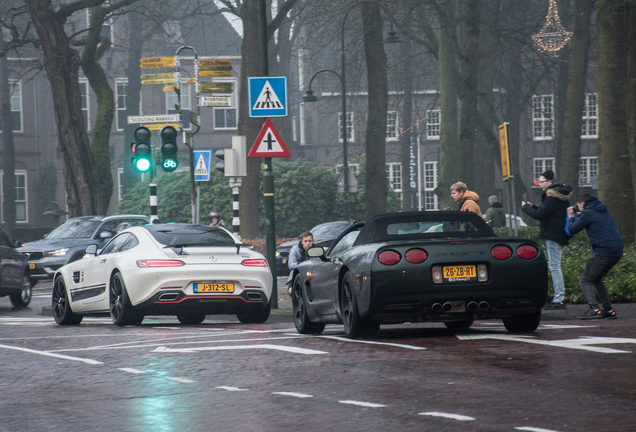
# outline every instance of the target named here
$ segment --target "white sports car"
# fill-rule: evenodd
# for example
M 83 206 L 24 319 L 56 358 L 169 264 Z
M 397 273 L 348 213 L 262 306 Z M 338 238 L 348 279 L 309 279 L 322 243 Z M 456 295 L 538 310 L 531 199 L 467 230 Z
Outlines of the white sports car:
M 116 325 L 140 325 L 146 315 L 176 315 L 182 324 L 200 324 L 208 314 L 236 314 L 242 323 L 262 323 L 268 319 L 271 307 L 272 283 L 271 271 L 263 255 L 251 250 L 227 230 L 215 227 L 185 224 L 158 224 L 128 228 L 117 235 L 98 252 L 96 245 L 88 245 L 84 258 L 61 267 L 55 274 L 52 300 L 53 316 L 59 325 L 77 325 L 82 321 L 83 315 L 109 313 Z

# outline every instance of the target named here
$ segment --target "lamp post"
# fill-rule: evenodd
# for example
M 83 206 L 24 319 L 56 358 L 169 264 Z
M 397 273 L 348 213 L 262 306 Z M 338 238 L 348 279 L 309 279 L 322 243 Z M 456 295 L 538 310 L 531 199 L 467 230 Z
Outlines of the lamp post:
M 303 102 L 315 102 L 319 99 L 313 93 L 311 86 L 313 79 L 319 74 L 323 72 L 330 72 L 334 74 L 339 78 L 341 85 L 342 112 L 341 129 L 343 144 L 343 187 L 344 191 L 343 204 L 343 214 L 344 220 L 349 220 L 349 200 L 348 196 L 349 190 L 349 171 L 347 145 L 348 147 L 347 126 L 346 95 L 345 46 L 345 26 L 346 20 L 349 14 L 354 7 L 362 3 L 372 3 L 376 4 L 382 8 L 389 18 L 390 24 L 390 30 L 383 43 L 397 43 L 401 42 L 394 29 L 393 24 L 393 19 L 384 6 L 379 2 L 372 0 L 360 0 L 350 5 L 345 14 L 342 20 L 341 27 L 341 73 L 339 74 L 332 70 L 326 69 L 320 70 L 314 74 L 310 80 L 306 93 L 303 97 Z

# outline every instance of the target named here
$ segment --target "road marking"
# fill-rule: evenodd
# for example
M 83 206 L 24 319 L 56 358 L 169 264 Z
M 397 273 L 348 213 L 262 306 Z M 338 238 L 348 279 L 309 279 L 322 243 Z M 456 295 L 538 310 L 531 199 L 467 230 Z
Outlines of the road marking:
M 532 336 L 518 336 L 512 335 L 490 334 L 475 335 L 471 334 L 456 334 L 456 337 L 461 340 L 468 340 L 489 339 L 520 342 L 564 348 L 583 350 L 601 353 L 613 354 L 618 353 L 631 353 L 631 351 L 627 351 L 595 346 L 592 345 L 615 344 L 628 344 L 626 343 L 636 344 L 636 339 L 624 338 L 602 337 L 582 337 L 578 339 L 570 339 L 549 341 L 536 339 Z
M 462 421 L 474 421 L 475 419 L 471 417 L 457 414 L 444 413 L 440 412 L 420 412 L 422 413 L 418 413 L 418 415 L 425 415 L 430 416 L 447 418 Z
M 137 374 L 143 374 L 147 373 L 146 371 L 142 371 L 137 369 L 131 368 L 119 368 L 117 369 L 126 372 Z
M 557 431 L 548 429 L 525 426 L 523 427 L 515 427 L 512 429 L 518 430 L 534 432 L 559 432 Z
M 169 380 L 182 383 L 195 383 L 196 381 L 186 379 L 182 378 L 175 377 L 165 378 L 168 380 Z
M 238 345 L 230 346 L 208 347 L 188 348 L 176 349 L 168 348 L 164 346 L 160 346 L 150 352 L 173 353 L 191 353 L 201 351 L 239 350 L 256 349 L 263 349 L 276 350 L 293 353 L 309 355 L 322 354 L 328 354 L 328 352 L 302 348 L 269 344 L 257 344 L 253 345 Z
M 385 405 L 374 403 L 366 402 L 349 400 L 345 400 L 341 401 L 338 401 L 338 403 L 345 404 L 374 408 L 385 407 L 387 406 Z
M 380 345 L 396 347 L 414 350 L 425 350 L 427 348 L 410 345 L 394 343 L 379 342 L 375 341 L 359 340 L 336 336 L 329 336 L 322 335 L 318 336 L 308 336 L 311 337 L 315 337 L 331 339 L 347 342 L 359 343 L 376 345 Z
M 227 386 L 218 386 L 214 388 L 216 388 L 225 390 L 230 391 L 246 391 L 249 389 L 242 389 L 237 387 Z
M 300 398 L 310 398 L 314 396 L 310 395 L 301 393 L 289 392 L 272 392 L 272 394 L 274 394 L 288 396 Z
M 103 364 L 103 362 L 98 361 L 90 359 L 81 358 L 75 357 L 43 351 L 39 351 L 31 349 L 25 348 L 15 347 L 3 345 L 0 345 L 0 348 L 11 349 L 31 353 L 46 356 L 58 358 L 68 360 L 84 362 L 85 363 L 95 365 Z

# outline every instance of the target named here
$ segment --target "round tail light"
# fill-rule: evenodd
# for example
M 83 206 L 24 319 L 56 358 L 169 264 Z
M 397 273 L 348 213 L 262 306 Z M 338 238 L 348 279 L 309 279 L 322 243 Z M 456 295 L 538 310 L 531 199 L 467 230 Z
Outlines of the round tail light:
M 538 251 L 534 246 L 530 245 L 522 245 L 517 248 L 516 252 L 519 257 L 526 260 L 534 258 L 538 255 Z
M 401 255 L 398 252 L 390 250 L 388 250 L 380 253 L 378 257 L 379 262 L 385 265 L 394 265 L 398 263 L 401 259 Z
M 500 260 L 504 260 L 509 258 L 511 257 L 513 253 L 511 248 L 507 246 L 503 245 L 499 245 L 494 247 L 493 247 L 491 251 L 491 255 L 496 259 Z
M 405 253 L 405 259 L 409 262 L 414 264 L 418 264 L 424 262 L 427 258 L 428 256 L 425 250 L 414 248 L 416 249 L 411 249 Z

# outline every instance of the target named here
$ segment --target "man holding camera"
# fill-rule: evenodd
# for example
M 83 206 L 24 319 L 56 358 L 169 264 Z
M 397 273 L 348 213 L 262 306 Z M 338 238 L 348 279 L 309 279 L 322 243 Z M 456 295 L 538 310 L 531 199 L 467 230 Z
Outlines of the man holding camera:
M 570 234 L 574 235 L 585 228 L 592 246 L 593 254 L 587 261 L 585 269 L 580 280 L 581 288 L 586 298 L 590 308 L 580 319 L 600 319 L 607 318 L 612 319 L 616 318 L 616 313 L 612 307 L 607 288 L 602 280 L 612 268 L 616 265 L 623 255 L 623 241 L 614 222 L 612 215 L 603 203 L 585 192 L 577 198 L 577 205 L 580 216 L 576 216 L 577 209 L 571 207 L 567 208 L 568 219 L 567 226 Z M 602 305 L 602 310 L 600 310 L 594 288 L 598 294 L 598 299 Z

